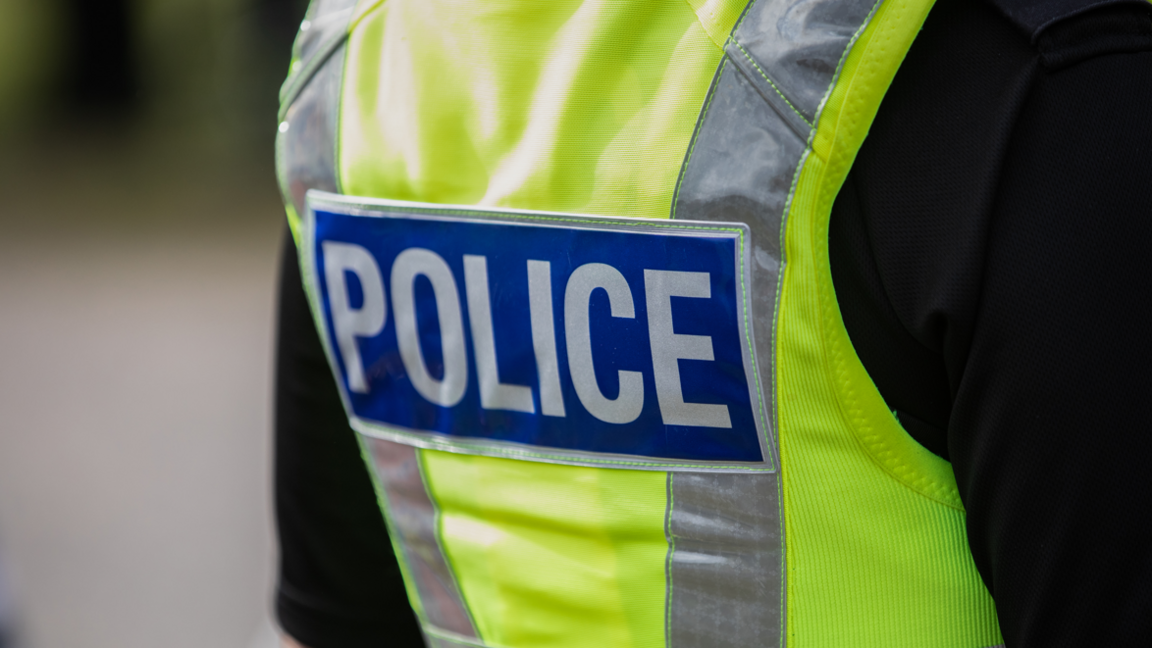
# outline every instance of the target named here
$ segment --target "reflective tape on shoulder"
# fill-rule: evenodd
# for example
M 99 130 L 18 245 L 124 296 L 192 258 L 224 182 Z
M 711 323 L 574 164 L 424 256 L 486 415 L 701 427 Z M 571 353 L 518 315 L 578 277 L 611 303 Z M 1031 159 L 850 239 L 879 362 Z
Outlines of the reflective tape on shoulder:
M 313 309 L 353 427 L 362 433 L 420 447 L 558 463 L 640 469 L 744 472 L 776 470 L 750 320 L 749 228 L 747 224 L 605 217 L 372 200 L 310 192 L 302 230 L 301 260 Z

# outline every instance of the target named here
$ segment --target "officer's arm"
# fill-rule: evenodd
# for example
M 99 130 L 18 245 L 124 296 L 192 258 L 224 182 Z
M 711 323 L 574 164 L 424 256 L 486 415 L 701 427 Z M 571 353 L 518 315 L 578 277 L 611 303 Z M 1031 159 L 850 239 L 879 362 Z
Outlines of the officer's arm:
M 1147 466 L 1152 463 L 1152 333 L 1152 119 L 1152 18 L 1140 5 L 1100 9 L 1051 26 L 1038 41 L 1031 41 L 988 3 L 939 2 L 896 77 L 840 196 L 831 222 L 829 250 L 838 299 L 854 346 L 881 393 L 915 439 L 952 463 L 967 513 L 968 546 L 997 606 L 1000 625 L 1008 648 L 1101 645 L 1147 645 L 1152 632 L 1152 497 Z
M 286 645 L 295 646 L 294 641 L 313 646 L 348 645 L 382 645 L 423 648 L 423 642 L 408 600 L 380 509 L 354 433 L 349 426 L 305 299 L 294 245 L 287 236 L 282 263 L 279 312 L 275 398 L 275 497 L 281 561 L 276 606 L 280 624 L 295 640 L 285 638 Z
M 1152 125 L 1147 107 L 1152 106 L 1152 24 L 1145 19 L 1144 36 L 1129 39 L 1144 52 L 1117 52 L 1042 71 L 1022 109 L 1005 161 L 993 209 L 972 340 L 958 386 L 949 432 L 951 456 L 966 509 L 971 551 L 993 594 L 1007 646 L 1145 645 L 1152 633 L 1152 492 L 1147 471 L 1152 459 L 1152 265 Z

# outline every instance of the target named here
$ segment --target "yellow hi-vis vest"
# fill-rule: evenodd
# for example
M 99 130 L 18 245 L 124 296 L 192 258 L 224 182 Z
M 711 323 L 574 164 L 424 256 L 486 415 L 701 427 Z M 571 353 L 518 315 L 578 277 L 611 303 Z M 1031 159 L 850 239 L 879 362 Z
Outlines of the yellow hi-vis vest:
M 962 507 L 950 465 L 913 441 L 890 412 L 857 357 L 842 323 L 830 275 L 827 238 L 830 209 L 892 79 L 932 5 L 924 0 L 313 0 L 281 98 L 278 171 L 312 309 L 384 512 L 411 601 L 430 646 L 711 648 L 722 646 L 981 648 L 1001 643 L 994 607 L 968 552 Z M 522 322 L 514 339 L 501 322 Z

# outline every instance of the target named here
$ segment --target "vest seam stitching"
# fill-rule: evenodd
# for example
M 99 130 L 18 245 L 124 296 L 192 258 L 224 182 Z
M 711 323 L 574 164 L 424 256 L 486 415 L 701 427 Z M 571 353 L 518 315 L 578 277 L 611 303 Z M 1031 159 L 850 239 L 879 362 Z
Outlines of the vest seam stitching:
M 810 154 L 814 152 L 810 144 L 817 131 L 814 127 L 810 133 L 808 141 L 798 160 L 781 217 L 779 237 L 780 260 L 771 328 L 773 353 L 771 374 L 774 405 L 777 460 L 779 465 L 778 494 L 777 501 L 781 543 L 781 579 L 779 644 L 782 648 L 787 645 L 787 593 L 788 571 L 792 561 L 788 556 L 787 526 L 785 500 L 783 444 L 783 412 L 779 404 L 779 391 L 782 381 L 776 380 L 779 368 L 777 347 L 782 344 L 781 325 L 781 307 L 786 273 L 789 267 L 786 242 L 787 225 L 802 171 Z
M 652 227 L 739 233 L 742 237 L 743 231 L 739 228 L 711 227 L 682 225 L 671 223 L 663 223 L 648 221 L 629 222 L 625 219 L 611 221 L 613 225 Z M 510 219 L 533 220 L 586 223 L 596 220 L 595 217 L 571 218 L 495 212 L 484 212 L 485 215 L 492 215 Z M 439 209 L 419 207 L 414 207 L 410 209 L 415 212 L 451 215 L 457 215 L 470 216 L 479 212 L 467 210 Z
M 715 76 L 715 80 L 710 89 L 702 112 L 699 118 L 684 162 L 682 166 L 676 187 L 672 199 L 672 208 L 670 220 L 675 220 L 678 203 L 678 199 L 688 167 L 694 153 L 695 147 L 712 102 L 717 92 L 720 79 L 728 63 L 729 59 L 726 53 L 722 53 L 721 62 Z
M 285 87 L 281 94 L 280 107 L 278 113 L 278 121 L 283 121 L 293 103 L 308 84 L 348 37 L 348 31 L 342 33 L 330 38 L 318 47 L 318 52 L 308 59 L 307 63 L 302 66 L 302 70 L 285 82 Z
M 844 64 L 857 42 L 874 18 L 883 0 L 875 0 L 868 14 L 846 44 L 838 61 L 832 77 L 815 111 L 814 123 L 818 124 L 824 108 L 834 89 L 840 80 Z M 815 137 L 815 124 L 812 137 Z M 811 138 L 809 144 L 813 143 Z
M 685 4 L 693 14 L 697 22 L 704 31 L 710 41 L 722 51 L 727 41 L 727 37 L 722 38 L 718 41 L 712 36 L 712 32 L 705 23 L 705 21 L 695 7 L 694 8 L 688 0 L 684 0 Z M 715 11 L 709 10 L 708 14 L 711 22 L 717 27 L 720 23 L 716 19 Z
M 746 261 L 744 233 L 741 229 L 739 238 L 740 250 L 739 259 L 742 266 L 740 276 L 741 295 L 744 307 L 744 336 L 752 366 L 752 374 L 756 382 L 756 392 L 759 403 L 759 419 L 764 426 L 764 440 L 766 448 L 770 453 L 772 449 L 771 438 L 771 420 L 766 409 L 763 385 L 753 337 L 752 305 L 750 299 L 750 288 L 746 283 L 747 266 L 751 263 L 750 259 Z M 773 454 L 764 456 L 765 461 L 770 457 L 779 472 L 781 461 Z M 771 367 L 775 365 L 773 352 L 770 359 Z M 772 326 L 772 335 L 775 336 L 775 322 Z M 781 268 L 784 260 L 781 259 Z M 778 274 L 778 285 L 780 275 Z
M 736 46 L 740 50 L 744 56 L 756 70 L 772 88 L 775 92 L 800 119 L 811 128 L 815 128 L 813 122 L 808 120 L 792 103 L 766 73 L 757 62 L 737 40 L 734 36 L 729 38 L 729 42 Z
M 473 632 L 480 643 L 484 641 L 478 628 L 473 614 L 460 586 L 457 574 L 457 569 L 445 548 L 442 532 L 442 508 L 432 489 L 429 484 L 426 473 L 427 472 L 424 449 L 415 448 L 416 466 L 422 484 L 429 500 L 434 508 L 434 527 L 433 531 L 439 553 L 449 571 L 453 586 L 464 612 L 467 616 Z
M 667 480 L 667 503 L 665 524 L 667 537 L 669 544 L 666 562 L 667 593 L 666 598 L 665 630 L 666 646 L 672 646 L 672 632 L 671 619 L 674 590 L 673 575 L 673 564 L 675 549 L 675 536 L 672 530 L 672 516 L 674 509 L 674 472 L 669 470 Z
M 349 60 L 351 56 L 350 37 L 352 25 L 350 24 L 346 31 L 344 40 L 342 44 L 344 48 L 339 81 L 336 91 L 337 95 L 335 103 L 333 154 L 333 179 L 336 191 L 341 194 L 344 192 L 342 176 L 342 143 L 344 92 Z
M 436 443 L 433 447 L 416 445 L 403 441 L 380 437 L 362 429 L 357 429 L 360 433 L 371 438 L 377 438 L 418 448 L 501 458 L 528 458 L 557 460 L 564 465 L 575 465 L 596 464 L 612 466 L 641 466 L 650 468 L 673 469 L 684 469 L 697 472 L 709 472 L 719 470 L 771 474 L 779 471 L 760 467 L 720 464 L 710 465 L 668 462 L 667 463 L 655 462 L 602 460 L 590 457 L 573 457 L 562 455 L 523 451 L 504 450 L 474 443 L 453 441 Z M 352 420 L 353 426 L 370 430 L 374 428 L 406 439 L 419 438 L 417 433 L 402 430 L 356 418 Z
M 758 0 L 751 0 L 745 8 L 744 10 L 730 34 L 729 39 L 733 39 L 736 32 L 742 25 L 747 16 Z
M 740 278 L 742 302 L 744 306 L 745 343 L 748 347 L 753 367 L 753 375 L 756 379 L 756 392 L 759 405 L 757 415 L 765 427 L 764 440 L 778 471 L 780 462 L 778 449 L 772 447 L 771 430 L 775 422 L 769 414 L 764 393 L 764 388 L 760 373 L 760 364 L 756 356 L 751 318 L 752 306 L 750 302 L 749 287 L 746 282 L 744 268 L 741 268 Z M 725 52 L 715 76 L 703 109 L 699 118 L 684 162 L 682 166 L 672 201 L 672 211 L 669 220 L 675 220 L 678 199 L 684 178 L 712 102 L 718 90 L 720 80 L 729 61 L 729 55 Z M 745 237 L 740 230 L 740 258 L 743 265 L 745 256 Z M 780 272 L 777 281 L 777 300 L 774 308 L 778 308 Z M 770 367 L 775 367 L 774 356 L 770 361 Z M 792 187 L 794 191 L 796 175 L 794 175 Z M 723 231 L 730 231 L 737 228 L 720 229 Z M 774 385 L 775 381 L 770 370 L 770 374 Z M 773 335 L 776 327 L 773 323 Z

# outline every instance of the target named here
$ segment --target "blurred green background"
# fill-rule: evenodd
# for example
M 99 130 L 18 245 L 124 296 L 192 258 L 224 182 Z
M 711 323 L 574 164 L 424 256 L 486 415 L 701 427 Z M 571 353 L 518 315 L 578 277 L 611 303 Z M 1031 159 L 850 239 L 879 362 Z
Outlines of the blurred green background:
M 233 153 L 265 147 L 271 130 L 267 127 L 276 108 L 276 91 L 286 70 L 288 50 L 307 5 L 306 0 L 0 0 L 0 132 L 7 143 L 61 127 L 66 122 L 122 126 L 139 136 L 178 138 L 182 145 Z
M 0 588 L 0 625 L 10 626 L 3 648 L 266 647 L 277 645 L 269 608 L 275 571 L 270 479 L 270 403 L 276 270 L 283 233 L 283 214 L 272 168 L 277 97 L 306 0 L 0 0 Z

